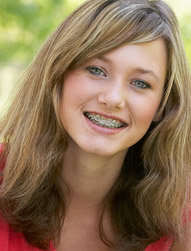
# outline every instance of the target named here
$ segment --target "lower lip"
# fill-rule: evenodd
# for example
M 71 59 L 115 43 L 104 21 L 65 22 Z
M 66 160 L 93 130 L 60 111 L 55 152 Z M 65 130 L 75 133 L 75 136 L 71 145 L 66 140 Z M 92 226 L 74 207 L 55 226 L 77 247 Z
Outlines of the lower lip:
M 125 129 L 127 126 L 122 127 L 113 129 L 114 128 L 108 128 L 100 126 L 95 124 L 84 115 L 85 118 L 89 126 L 97 132 L 105 134 L 109 134 L 110 135 L 118 133 Z

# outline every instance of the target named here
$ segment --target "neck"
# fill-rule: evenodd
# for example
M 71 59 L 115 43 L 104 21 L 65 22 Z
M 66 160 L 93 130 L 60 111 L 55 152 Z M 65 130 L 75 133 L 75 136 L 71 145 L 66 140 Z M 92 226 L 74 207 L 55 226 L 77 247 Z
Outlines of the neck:
M 91 207 L 102 206 L 103 200 L 110 190 L 115 182 L 120 172 L 126 153 L 127 152 L 121 152 L 113 156 L 96 156 L 92 154 L 86 153 L 74 147 L 69 145 L 67 150 L 65 154 L 62 173 L 62 179 L 69 189 L 70 192 L 69 197 L 72 202 L 78 206 Z

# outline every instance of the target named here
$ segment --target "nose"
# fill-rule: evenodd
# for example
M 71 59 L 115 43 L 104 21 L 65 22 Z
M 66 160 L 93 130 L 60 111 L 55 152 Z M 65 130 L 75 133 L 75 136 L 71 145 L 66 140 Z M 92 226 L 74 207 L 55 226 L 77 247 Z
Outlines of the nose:
M 98 102 L 106 106 L 107 109 L 113 109 L 117 108 L 120 109 L 124 107 L 126 102 L 125 100 L 124 91 L 121 83 L 113 83 L 115 84 L 108 83 L 108 86 L 102 90 L 102 91 L 98 96 Z

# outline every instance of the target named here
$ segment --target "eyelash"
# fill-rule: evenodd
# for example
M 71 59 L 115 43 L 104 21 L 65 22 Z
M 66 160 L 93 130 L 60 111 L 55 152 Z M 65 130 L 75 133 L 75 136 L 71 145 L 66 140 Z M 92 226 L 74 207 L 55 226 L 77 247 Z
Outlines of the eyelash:
M 89 66 L 85 68 L 89 71 L 90 74 L 97 76 L 101 76 L 106 77 L 107 76 L 105 72 L 99 67 L 93 66 Z M 101 74 L 100 74 L 97 72 L 94 71 L 100 71 Z
M 100 76 L 105 77 L 107 77 L 106 73 L 99 67 L 95 66 L 89 66 L 85 68 L 89 71 L 90 74 L 100 77 Z M 145 81 L 138 79 L 134 80 L 131 83 L 136 87 L 140 89 L 150 89 L 151 87 L 151 85 Z M 136 84 L 137 82 L 142 84 L 142 87 L 138 86 L 136 86 Z M 99 73 L 97 72 L 95 71 L 99 71 Z
M 145 81 L 137 79 L 132 82 L 134 86 L 140 89 L 150 89 L 151 87 L 151 85 Z M 142 84 L 142 87 L 136 85 L 136 81 L 137 82 Z

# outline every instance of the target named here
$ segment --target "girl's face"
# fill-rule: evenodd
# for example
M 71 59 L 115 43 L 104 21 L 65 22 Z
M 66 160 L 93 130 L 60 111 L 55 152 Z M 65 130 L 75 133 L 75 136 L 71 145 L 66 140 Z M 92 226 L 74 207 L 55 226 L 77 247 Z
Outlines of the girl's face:
M 133 145 L 141 139 L 147 131 L 157 112 L 162 96 L 166 76 L 167 58 L 165 45 L 162 38 L 154 41 L 142 44 L 124 45 L 100 57 L 91 60 L 80 68 L 66 73 L 64 83 L 62 94 L 60 110 L 60 115 L 63 125 L 69 136 L 69 144 L 73 144 L 78 149 L 93 154 L 103 156 L 112 156 L 122 151 L 126 152 L 129 147 Z

